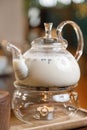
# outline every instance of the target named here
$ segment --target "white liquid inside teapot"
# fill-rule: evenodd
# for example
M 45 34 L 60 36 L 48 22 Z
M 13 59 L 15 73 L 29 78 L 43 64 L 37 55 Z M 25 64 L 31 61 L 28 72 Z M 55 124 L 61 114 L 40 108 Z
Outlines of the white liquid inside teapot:
M 58 56 L 50 56 L 48 57 L 44 56 L 46 57 L 39 56 L 35 58 L 35 56 L 33 59 L 33 57 L 26 60 L 28 62 L 26 63 L 29 69 L 29 76 L 23 80 L 16 79 L 18 80 L 16 81 L 20 84 L 28 86 L 41 87 L 52 87 L 56 86 L 57 87 L 61 87 L 73 85 L 77 83 L 80 77 L 80 70 L 76 60 L 75 59 L 68 51 L 69 55 L 59 54 L 56 55 Z M 16 65 L 21 64 L 21 62 L 15 59 L 13 62 L 15 66 Z

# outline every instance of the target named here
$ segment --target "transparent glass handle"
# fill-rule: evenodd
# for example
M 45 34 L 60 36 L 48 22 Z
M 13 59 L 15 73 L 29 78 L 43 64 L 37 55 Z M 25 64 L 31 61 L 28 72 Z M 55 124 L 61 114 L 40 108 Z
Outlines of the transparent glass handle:
M 80 28 L 75 22 L 71 21 L 67 20 L 69 21 L 64 21 L 57 26 L 57 34 L 59 38 L 62 38 L 62 30 L 64 26 L 68 24 L 72 25 L 72 26 L 75 31 L 77 38 L 78 44 L 76 52 L 75 57 L 77 61 L 79 60 L 83 52 L 84 41 L 83 40 L 83 35 Z

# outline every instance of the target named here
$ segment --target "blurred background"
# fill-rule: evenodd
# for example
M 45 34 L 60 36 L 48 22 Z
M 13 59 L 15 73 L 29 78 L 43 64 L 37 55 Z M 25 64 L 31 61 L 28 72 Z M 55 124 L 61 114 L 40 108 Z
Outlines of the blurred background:
M 53 36 L 54 34 L 55 30 L 59 23 L 65 20 L 72 20 L 76 22 L 80 27 L 82 31 L 84 38 L 84 51 L 79 63 L 81 70 L 81 76 L 80 80 L 76 89 L 79 95 L 80 106 L 87 109 L 87 61 L 87 0 L 39 0 L 0 0 L 0 40 L 1 42 L 4 38 L 5 39 L 17 45 L 22 51 L 23 52 L 25 52 L 30 46 L 31 41 L 38 37 L 43 36 L 44 36 L 44 22 L 53 22 Z M 10 69 L 4 71 L 6 72 L 0 72 L 0 88 L 8 90 L 12 94 L 14 88 L 13 85 L 14 77 L 11 59 L 11 55 L 5 50 L 0 46 L 0 56 L 4 55 L 8 60 L 10 65 L 8 65 Z M 69 44 L 68 49 L 74 54 L 76 50 L 77 45 L 77 41 L 74 30 L 73 29 L 70 25 L 67 25 L 64 29 L 64 38 L 67 39 Z M 11 82 L 9 83 L 9 78 L 12 78 Z M 0 62 L 1 66 L 3 62 Z M 9 75 L 8 77 L 6 76 Z

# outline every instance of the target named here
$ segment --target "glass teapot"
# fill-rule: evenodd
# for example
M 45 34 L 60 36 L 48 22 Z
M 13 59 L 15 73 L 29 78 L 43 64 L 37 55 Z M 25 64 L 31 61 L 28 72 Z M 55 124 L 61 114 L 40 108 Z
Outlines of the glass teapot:
M 43 37 L 38 38 L 33 41 L 32 41 L 30 49 L 22 55 L 20 50 L 12 44 L 4 40 L 2 43 L 3 45 L 7 47 L 8 50 L 12 52 L 13 58 L 13 66 L 16 78 L 15 85 L 25 86 L 30 87 L 65 87 L 74 85 L 78 83 L 80 76 L 80 69 L 78 64 L 78 60 L 79 60 L 82 54 L 83 50 L 83 38 L 82 33 L 79 27 L 75 22 L 71 21 L 63 21 L 63 22 L 59 24 L 56 31 L 57 31 L 57 37 L 52 37 L 51 33 L 52 27 L 52 23 L 44 23 L 45 27 L 45 36 Z M 75 56 L 74 56 L 68 51 L 66 49 L 68 45 L 68 43 L 62 36 L 62 31 L 64 26 L 66 25 L 68 24 L 72 25 L 74 29 L 77 36 L 78 43 L 78 47 Z
M 57 37 L 52 37 L 51 35 L 52 23 L 45 23 L 45 35 L 46 36 L 35 39 L 31 44 L 31 48 L 26 52 L 22 55 L 20 50 L 12 44 L 4 40 L 2 43 L 8 50 L 12 52 L 13 58 L 13 66 L 16 78 L 14 85 L 16 88 L 13 95 L 12 104 L 12 108 L 17 118 L 24 122 L 28 123 L 32 122 L 33 123 L 40 120 L 44 121 L 53 120 L 54 118 L 54 122 L 65 121 L 76 116 L 76 113 L 78 109 L 78 95 L 74 90 L 73 88 L 75 87 L 79 80 L 80 76 L 80 69 L 78 63 L 83 51 L 83 36 L 81 31 L 79 27 L 75 22 L 71 21 L 65 21 L 61 23 L 60 23 L 58 27 L 57 28 Z M 62 31 L 63 27 L 67 24 L 68 24 L 72 25 L 75 31 L 77 36 L 78 44 L 77 50 L 75 56 L 74 56 L 67 50 L 66 49 L 68 45 L 68 43 L 62 36 Z M 40 123 L 36 123 L 34 124 L 38 124 Z

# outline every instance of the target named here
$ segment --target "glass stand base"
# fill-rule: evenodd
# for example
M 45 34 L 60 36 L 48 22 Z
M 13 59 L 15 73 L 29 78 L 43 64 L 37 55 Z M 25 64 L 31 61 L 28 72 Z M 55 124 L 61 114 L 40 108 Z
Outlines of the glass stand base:
M 19 88 L 15 90 L 12 101 L 12 107 L 15 114 L 17 118 L 24 122 L 29 123 L 36 120 L 44 120 L 49 121 L 57 118 L 57 120 L 62 121 L 67 120 L 73 117 L 76 113 L 78 109 L 78 95 L 74 90 L 69 88 L 70 89 L 62 89 L 64 90 L 59 89 L 58 91 L 53 91 L 47 90 L 49 91 L 44 91 L 38 90 L 40 91 L 32 90 L 34 91 L 24 88 Z

